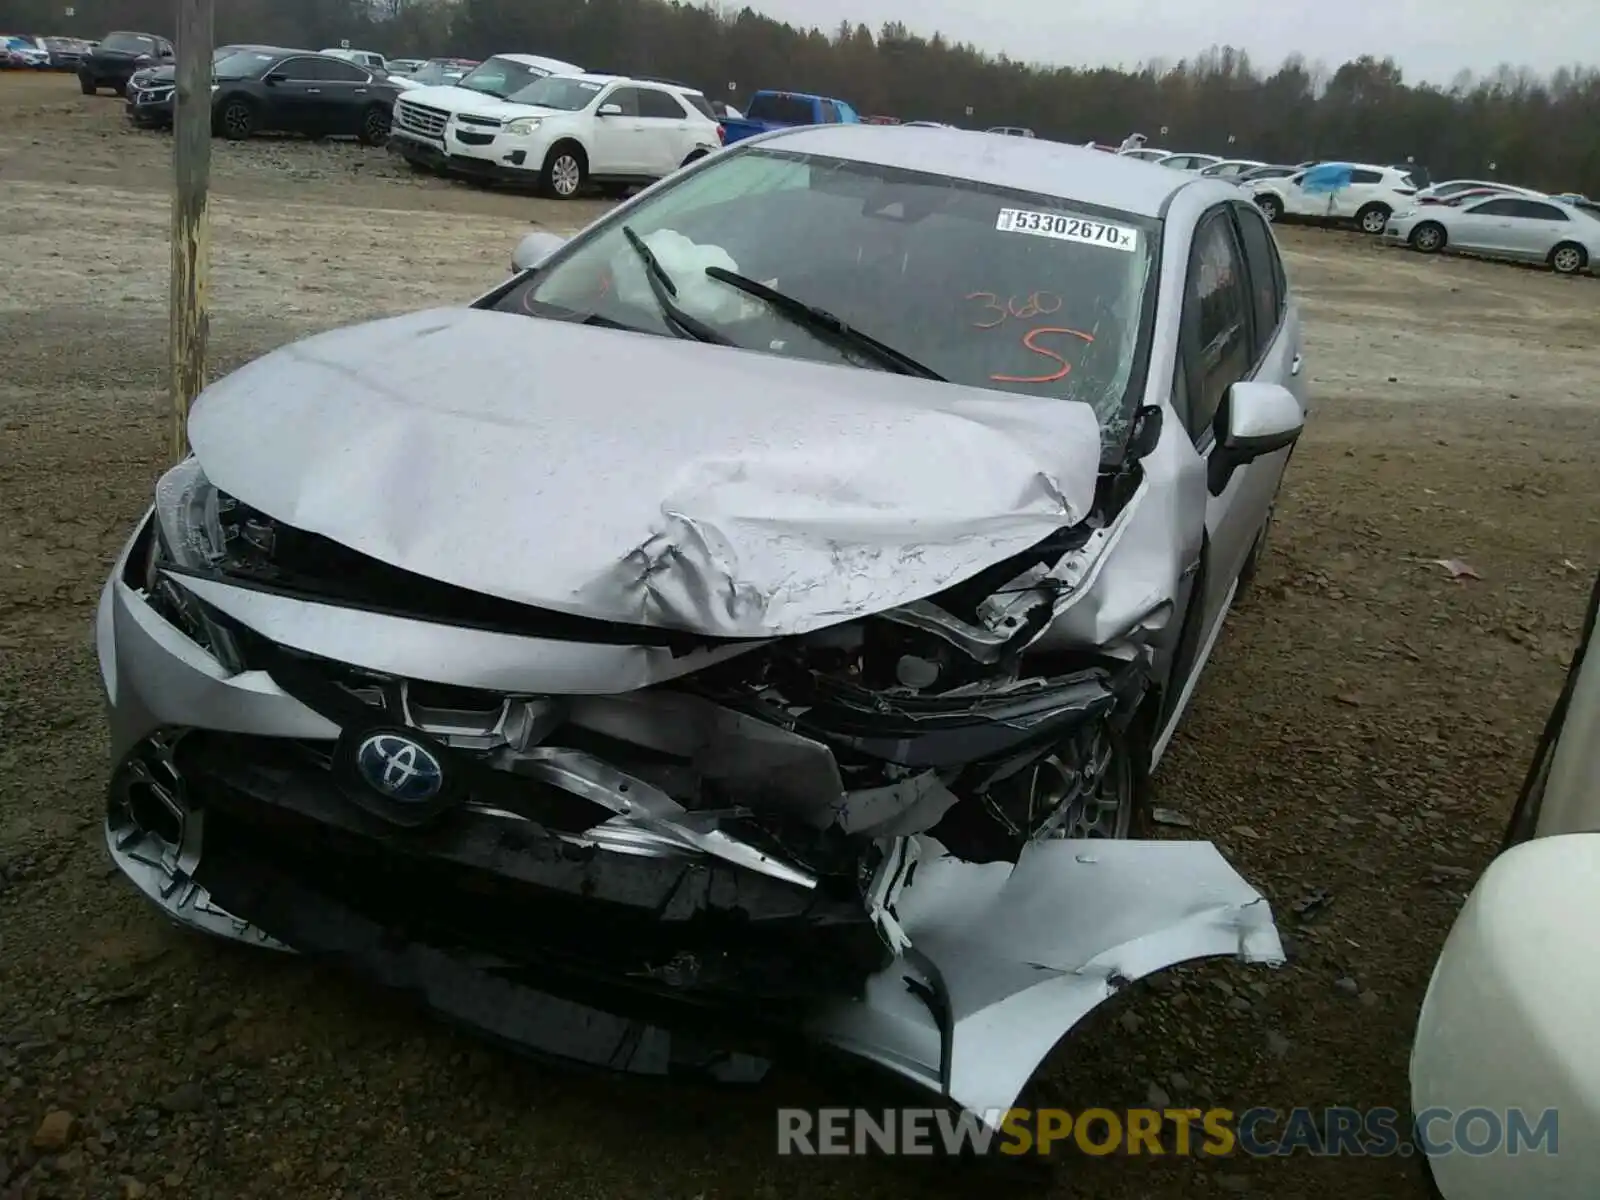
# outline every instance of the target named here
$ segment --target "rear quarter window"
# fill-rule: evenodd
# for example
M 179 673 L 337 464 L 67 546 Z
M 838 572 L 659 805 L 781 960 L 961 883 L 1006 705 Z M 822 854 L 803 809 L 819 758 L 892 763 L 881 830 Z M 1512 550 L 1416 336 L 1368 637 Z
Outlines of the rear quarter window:
M 711 105 L 703 95 L 696 93 L 687 93 L 682 96 L 697 112 L 712 120 L 716 120 L 717 116 Z

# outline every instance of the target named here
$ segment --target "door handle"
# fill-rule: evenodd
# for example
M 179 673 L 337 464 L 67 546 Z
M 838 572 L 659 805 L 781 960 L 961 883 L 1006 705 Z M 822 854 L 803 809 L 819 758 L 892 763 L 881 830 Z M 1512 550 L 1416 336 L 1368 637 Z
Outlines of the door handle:
M 1298 376 L 1302 370 L 1303 364 L 1303 355 L 1298 353 L 1293 358 L 1290 367 L 1290 372 L 1291 376 Z
M 306 88 L 306 94 L 321 94 L 321 88 Z
M 354 94 L 360 95 L 367 94 L 368 88 L 364 87 L 359 87 L 354 89 Z

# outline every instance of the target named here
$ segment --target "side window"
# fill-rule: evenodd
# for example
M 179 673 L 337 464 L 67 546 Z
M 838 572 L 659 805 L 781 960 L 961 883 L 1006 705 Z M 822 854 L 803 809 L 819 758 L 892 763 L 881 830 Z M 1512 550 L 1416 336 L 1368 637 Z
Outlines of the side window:
M 641 115 L 638 90 L 630 87 L 618 87 L 603 98 L 602 104 L 616 104 L 621 107 L 623 115 L 636 117 Z
M 678 100 L 669 93 L 656 89 L 636 89 L 639 100 L 639 115 L 643 117 L 679 120 L 684 119 L 686 115 Z
M 352 63 L 329 59 L 325 59 L 317 63 L 318 78 L 329 81 L 352 82 L 365 82 L 369 80 L 368 72 Z
M 1244 255 L 1248 270 L 1253 303 L 1255 339 L 1254 358 L 1258 362 L 1275 336 L 1283 313 L 1285 298 L 1282 284 L 1283 272 L 1275 243 L 1264 219 L 1253 206 L 1234 205 Z
M 1244 262 L 1226 209 L 1219 209 L 1202 220 L 1191 251 L 1184 306 L 1185 365 L 1188 399 L 1187 426 L 1197 446 L 1205 440 L 1227 389 L 1250 373 L 1254 358 L 1252 342 L 1252 305 Z
M 285 60 L 272 69 L 274 73 L 279 74 L 292 81 L 310 81 L 322 78 L 318 68 L 318 61 L 307 57 L 298 57 Z
M 718 119 L 716 112 L 703 94 L 695 93 L 689 93 L 681 97 L 687 100 L 694 109 L 702 115 L 714 121 Z
M 1516 215 L 1530 220 L 1549 221 L 1564 221 L 1568 219 L 1566 214 L 1561 210 L 1553 206 L 1529 200 L 1514 200 L 1509 202 L 1514 205 L 1517 210 Z
M 1373 170 L 1356 168 L 1351 171 L 1350 180 L 1352 184 L 1375 184 L 1381 182 L 1383 177 L 1381 172 Z
M 820 102 L 822 123 L 840 123 L 839 111 L 833 101 L 824 98 Z
M 1479 204 L 1467 210 L 1474 215 L 1501 217 L 1507 217 L 1519 215 L 1516 207 L 1517 202 L 1506 199 L 1494 199 Z

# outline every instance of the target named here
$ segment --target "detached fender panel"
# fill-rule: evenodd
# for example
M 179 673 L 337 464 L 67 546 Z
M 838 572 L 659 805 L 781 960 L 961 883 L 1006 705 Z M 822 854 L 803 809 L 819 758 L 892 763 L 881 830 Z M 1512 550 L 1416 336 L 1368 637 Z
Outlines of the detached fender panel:
M 975 864 L 952 858 L 933 838 L 917 838 L 919 857 L 892 908 L 913 949 L 871 979 L 864 1000 L 837 1004 L 816 1016 L 809 1030 L 814 1037 L 913 1080 L 996 1125 L 1054 1045 L 1094 1008 L 1126 983 L 1193 958 L 1224 955 L 1278 966 L 1285 956 L 1267 903 L 1208 842 L 1078 840 L 1031 843 L 1016 863 Z

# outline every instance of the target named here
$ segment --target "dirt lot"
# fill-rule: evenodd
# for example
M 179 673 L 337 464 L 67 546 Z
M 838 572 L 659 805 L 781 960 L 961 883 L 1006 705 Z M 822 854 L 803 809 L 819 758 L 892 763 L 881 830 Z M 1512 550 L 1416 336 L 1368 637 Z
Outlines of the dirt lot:
M 238 1196 L 955 1197 L 975 1188 L 967 1174 L 906 1162 L 776 1159 L 774 1106 L 885 1102 L 860 1080 L 790 1068 L 752 1092 L 669 1088 L 568 1073 L 506 1057 L 330 973 L 197 940 L 170 929 L 112 873 L 100 842 L 104 745 L 98 683 L 87 638 L 92 604 L 110 555 L 147 499 L 165 454 L 166 139 L 123 130 L 116 101 L 78 97 L 71 79 L 0 78 L 0 467 L 0 577 L 0 1196 Z M 1600 443 L 1600 284 L 1501 266 L 1387 253 L 1351 235 L 1289 229 L 1281 235 L 1308 320 L 1315 409 L 1290 473 L 1260 591 L 1232 620 L 1160 779 L 1162 802 L 1220 844 L 1269 896 L 1290 942 L 1291 963 L 1277 973 L 1206 964 L 1131 990 L 1058 1051 L 1039 1085 L 1040 1098 L 1072 1107 L 1140 1105 L 1158 1092 L 1187 1105 L 1403 1105 L 1409 1035 L 1434 956 L 1471 878 L 1489 857 L 1573 644 L 1600 547 L 1593 469 Z M 215 147 L 213 373 L 316 329 L 409 308 L 465 300 L 502 275 L 518 234 L 536 225 L 570 229 L 596 211 L 415 179 L 376 150 L 281 142 Z M 1273 1161 L 1070 1157 L 1004 1185 L 1012 1192 L 1083 1196 L 1420 1197 L 1410 1161 L 1298 1157 Z M 80 1117 L 71 1150 L 43 1156 L 29 1145 L 45 1114 L 60 1108 Z M 1291 906 L 1318 888 L 1333 896 L 1315 921 L 1296 920 Z M 1457 581 L 1431 560 L 1459 558 L 1478 576 Z

